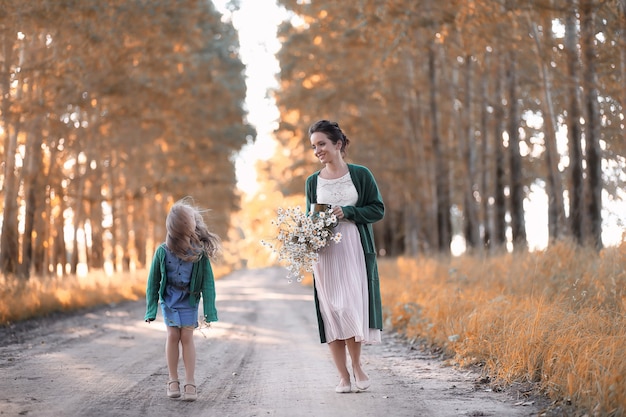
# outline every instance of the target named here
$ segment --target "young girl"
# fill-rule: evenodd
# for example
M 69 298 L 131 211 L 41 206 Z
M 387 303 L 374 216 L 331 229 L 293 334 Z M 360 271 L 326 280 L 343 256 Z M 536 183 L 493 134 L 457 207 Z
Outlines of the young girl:
M 193 336 L 194 329 L 198 327 L 198 309 L 200 296 L 202 297 L 204 320 L 209 323 L 218 320 L 215 305 L 215 284 L 210 259 L 215 257 L 220 249 L 220 240 L 217 235 L 209 231 L 204 222 L 200 211 L 192 205 L 186 198 L 175 203 L 171 208 L 166 220 L 167 240 L 156 249 L 148 278 L 146 293 L 146 308 L 145 321 L 150 322 L 156 318 L 158 304 L 160 304 L 167 331 L 165 350 L 169 376 L 166 393 L 169 398 L 177 398 L 181 397 L 181 385 L 178 377 L 179 343 L 182 347 L 182 353 L 185 372 L 185 383 L 182 391 L 183 401 L 196 401 L 197 395 L 194 375 L 196 354 Z

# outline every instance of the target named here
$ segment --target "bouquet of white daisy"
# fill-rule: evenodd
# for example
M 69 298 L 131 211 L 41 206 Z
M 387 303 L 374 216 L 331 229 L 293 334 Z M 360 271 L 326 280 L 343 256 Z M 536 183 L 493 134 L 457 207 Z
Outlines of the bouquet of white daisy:
M 316 204 L 312 206 L 310 214 L 306 215 L 299 207 L 279 208 L 277 211 L 278 217 L 271 223 L 277 227 L 277 238 L 273 241 L 262 240 L 262 244 L 278 254 L 278 261 L 284 263 L 288 271 L 287 279 L 291 282 L 295 277 L 298 282 L 302 280 L 305 272 L 312 272 L 314 263 L 318 261 L 319 256 L 318 252 L 331 242 L 339 243 L 342 237 L 340 233 L 336 233 L 332 230 L 337 224 L 337 218 L 332 212 L 329 205 Z

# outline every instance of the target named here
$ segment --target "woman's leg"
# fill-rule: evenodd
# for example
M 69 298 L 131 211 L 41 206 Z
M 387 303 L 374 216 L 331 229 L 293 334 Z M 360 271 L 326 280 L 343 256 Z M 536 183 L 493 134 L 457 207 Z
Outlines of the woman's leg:
M 355 378 L 357 382 L 357 387 L 368 387 L 369 382 L 369 378 L 367 374 L 363 371 L 361 364 L 360 358 L 361 354 L 361 342 L 356 342 L 354 338 L 346 340 L 347 348 L 350 355 L 353 370 Z
M 181 335 L 182 351 L 183 361 L 185 369 L 185 383 L 195 385 L 195 369 L 196 353 L 194 341 L 193 337 L 194 329 L 190 327 L 183 327 L 181 330 Z
M 328 343 L 334 362 L 342 380 L 340 383 L 342 385 L 348 385 L 350 382 L 350 375 L 346 363 L 346 344 L 344 340 L 335 340 L 335 341 Z
M 167 336 L 165 349 L 166 353 L 166 358 L 170 380 L 178 380 L 178 371 L 179 349 L 179 343 L 181 339 L 181 328 L 171 326 L 167 326 Z

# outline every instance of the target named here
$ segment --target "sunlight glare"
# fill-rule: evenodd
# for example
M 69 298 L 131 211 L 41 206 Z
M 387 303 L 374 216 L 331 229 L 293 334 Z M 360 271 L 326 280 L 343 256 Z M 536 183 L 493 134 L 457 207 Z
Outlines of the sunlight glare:
M 279 113 L 274 101 L 268 94 L 268 89 L 277 87 L 276 75 L 280 68 L 275 55 L 281 47 L 276 35 L 278 25 L 287 18 L 286 10 L 277 6 L 275 2 L 271 1 L 245 0 L 241 1 L 239 9 L 232 12 L 227 8 L 228 0 L 214 0 L 215 6 L 226 18 L 230 18 L 239 35 L 241 60 L 246 66 L 246 84 L 247 88 L 246 105 L 249 110 L 247 121 L 256 128 L 257 136 L 253 143 L 251 137 L 239 153 L 235 162 L 238 188 L 247 194 L 254 194 L 258 188 L 255 164 L 256 160 L 265 160 L 275 153 L 276 143 L 272 135 L 277 126 Z

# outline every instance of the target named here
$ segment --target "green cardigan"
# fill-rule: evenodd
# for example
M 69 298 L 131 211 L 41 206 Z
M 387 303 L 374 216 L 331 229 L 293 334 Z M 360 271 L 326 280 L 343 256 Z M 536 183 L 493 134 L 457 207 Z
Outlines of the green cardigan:
M 358 193 L 358 199 L 355 206 L 346 206 L 342 207 L 345 218 L 354 222 L 358 228 L 365 257 L 368 284 L 369 306 L 369 328 L 378 329 L 383 329 L 382 306 L 380 292 L 379 279 L 373 230 L 372 224 L 384 218 L 384 204 L 374 177 L 367 167 L 348 163 L 349 173 Z M 310 212 L 310 205 L 317 203 L 317 179 L 319 175 L 319 171 L 307 177 L 305 190 L 306 200 L 306 213 Z M 314 295 L 321 343 L 326 343 L 324 324 L 321 316 L 317 294 L 314 283 Z
M 193 264 L 190 286 L 190 292 L 189 303 L 192 307 L 198 305 L 200 295 L 202 296 L 204 317 L 206 322 L 214 322 L 218 320 L 215 304 L 215 288 L 214 277 L 210 261 L 204 254 L 201 259 Z M 163 301 L 167 280 L 167 276 L 165 263 L 166 253 L 165 244 L 161 244 L 157 249 L 153 258 L 147 282 L 146 295 L 146 309 L 145 320 L 155 320 L 159 301 Z

